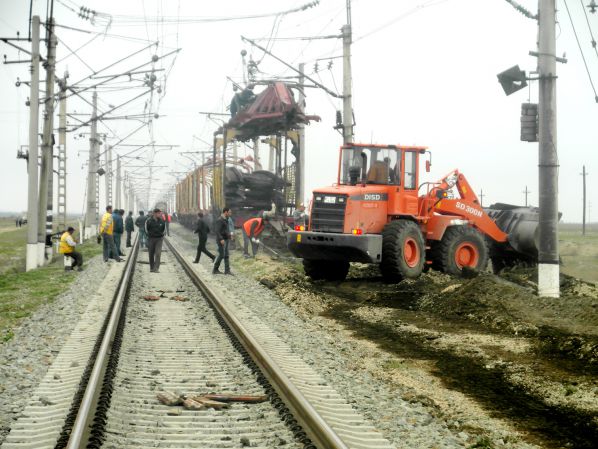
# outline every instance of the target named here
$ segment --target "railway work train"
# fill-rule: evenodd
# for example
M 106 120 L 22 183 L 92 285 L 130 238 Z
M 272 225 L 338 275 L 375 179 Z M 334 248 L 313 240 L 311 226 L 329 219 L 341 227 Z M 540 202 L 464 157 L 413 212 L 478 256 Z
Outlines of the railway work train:
M 278 82 L 269 82 L 264 90 L 255 96 L 251 93 L 251 102 L 233 101 L 235 112 L 232 118 L 214 133 L 213 153 L 208 158 L 176 184 L 176 211 L 180 222 L 189 228 L 194 224 L 198 211 L 215 218 L 225 206 L 233 208 L 237 227 L 246 219 L 267 211 L 281 223 L 289 212 L 301 202 L 297 194 L 300 143 L 301 139 L 297 129 L 313 120 L 320 120 L 317 116 L 305 115 L 302 105 L 298 104 L 288 84 Z M 268 169 L 264 169 L 259 153 L 259 143 L 265 143 L 269 146 Z M 237 155 L 237 146 L 241 143 L 253 153 L 242 158 Z M 294 158 L 289 157 L 288 147 Z M 232 144 L 232 153 L 227 147 Z M 249 87 L 242 92 L 249 92 Z

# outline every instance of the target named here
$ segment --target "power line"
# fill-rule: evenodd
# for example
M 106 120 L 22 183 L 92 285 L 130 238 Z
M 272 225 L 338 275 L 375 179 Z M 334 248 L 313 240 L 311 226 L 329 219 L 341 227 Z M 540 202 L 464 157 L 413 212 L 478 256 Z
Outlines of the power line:
M 95 36 L 90 39 L 90 40 L 83 44 L 78 48 L 70 53 L 58 61 L 57 60 L 57 64 L 60 63 L 72 55 L 76 55 L 76 53 L 85 47 L 96 39 L 100 36 L 100 34 L 96 34 Z M 64 40 L 60 38 L 60 40 L 64 45 Z
M 417 6 L 384 24 L 365 34 L 354 39 L 353 44 L 376 33 L 394 24 L 399 21 L 404 19 L 416 13 L 425 8 L 439 4 L 448 1 L 446 0 L 430 0 L 426 2 Z
M 66 43 L 63 39 L 59 38 L 57 39 L 71 52 L 68 56 L 73 55 L 87 67 L 90 71 L 95 72 L 95 70 L 77 54 L 77 51 L 83 47 L 81 47 L 77 50 L 72 50 Z M 89 41 L 87 42 L 90 43 L 93 39 Z
M 581 6 L 585 16 L 586 22 L 587 23 L 591 38 L 591 43 L 594 50 L 598 58 L 598 52 L 596 40 L 594 38 L 591 25 L 590 24 L 586 9 L 583 3 L 583 0 L 580 0 Z
M 125 26 L 146 26 L 147 23 L 162 24 L 174 24 L 178 25 L 183 24 L 211 23 L 228 21 L 245 20 L 265 18 L 290 14 L 304 11 L 310 9 L 319 5 L 320 0 L 315 0 L 292 9 L 277 12 L 231 16 L 209 17 L 186 17 L 182 19 L 178 16 L 157 16 L 153 17 L 128 15 L 113 15 L 93 10 L 83 6 L 78 6 L 79 12 L 59 0 L 58 1 L 64 6 L 84 19 L 96 21 L 100 20 L 109 21 L 110 24 Z
M 595 96 L 595 100 L 598 104 L 598 96 L 588 67 L 586 59 L 579 40 L 575 26 L 572 19 L 568 5 L 566 0 L 564 0 L 565 7 L 570 20 L 577 43 L 588 77 L 590 83 Z

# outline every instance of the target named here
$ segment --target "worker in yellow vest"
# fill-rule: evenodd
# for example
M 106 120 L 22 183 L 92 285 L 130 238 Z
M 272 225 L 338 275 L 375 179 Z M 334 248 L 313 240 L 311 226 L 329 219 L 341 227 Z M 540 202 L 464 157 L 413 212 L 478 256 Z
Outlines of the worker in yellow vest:
M 108 262 L 110 258 L 114 259 L 118 262 L 122 261 L 118 253 L 114 240 L 114 225 L 112 211 L 112 206 L 108 205 L 106 208 L 106 213 L 102 217 L 99 229 L 99 234 L 101 235 L 103 242 L 103 256 L 104 262 Z
M 60 239 L 59 249 L 59 253 L 70 257 L 75 261 L 71 267 L 74 270 L 77 266 L 78 271 L 82 271 L 83 258 L 81 253 L 75 251 L 76 244 L 72 237 L 74 231 L 74 227 L 68 227 L 67 231 L 63 233 Z

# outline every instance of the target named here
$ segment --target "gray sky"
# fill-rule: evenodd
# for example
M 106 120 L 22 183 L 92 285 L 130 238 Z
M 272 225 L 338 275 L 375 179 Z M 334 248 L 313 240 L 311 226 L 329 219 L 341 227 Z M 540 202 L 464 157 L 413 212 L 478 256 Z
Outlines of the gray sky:
M 353 0 L 352 7 L 354 42 L 352 53 L 356 142 L 416 144 L 430 147 L 434 161 L 427 180 L 436 180 L 457 167 L 465 174 L 478 193 L 483 188 L 485 206 L 493 202 L 523 203 L 526 184 L 531 192 L 529 201 L 537 206 L 537 144 L 519 142 L 519 106 L 529 98 L 537 102 L 537 83 L 507 98 L 497 81 L 496 74 L 516 64 L 528 71 L 536 69 L 536 59 L 527 53 L 536 49 L 537 24 L 514 10 L 505 0 Z M 152 54 L 163 55 L 176 47 L 183 48 L 175 61 L 172 56 L 159 61 L 162 94 L 154 97 L 153 110 L 161 115 L 153 127 L 155 143 L 181 145 L 174 150 L 157 152 L 155 163 L 171 167 L 158 173 L 151 189 L 156 194 L 175 180 L 164 171 L 186 171 L 192 163 L 177 152 L 207 149 L 193 134 L 209 142 L 217 125 L 197 112 L 202 111 L 224 112 L 234 92 L 225 77 L 242 80 L 240 51 L 245 48 L 257 62 L 263 75 L 293 75 L 287 68 L 240 40 L 240 35 L 255 38 L 337 35 L 345 19 L 345 0 L 321 0 L 317 7 L 283 16 L 246 20 L 205 22 L 205 18 L 238 16 L 279 12 L 309 3 L 305 0 L 265 0 L 261 1 L 121 0 L 55 0 L 56 23 L 94 32 L 89 34 L 58 27 L 58 76 L 69 70 L 71 83 L 159 39 L 159 48 L 146 51 L 105 73 L 118 73 L 149 61 Z M 598 218 L 598 203 L 590 193 L 598 191 L 598 109 L 564 4 L 558 0 L 557 54 L 567 53 L 568 64 L 558 64 L 558 147 L 560 163 L 559 205 L 564 221 L 581 221 L 581 168 L 586 164 L 592 220 Z M 27 144 L 28 129 L 27 86 L 15 87 L 16 78 L 29 79 L 28 64 L 0 65 L 0 133 L 3 201 L 0 210 L 24 211 L 27 205 L 26 162 L 15 159 L 18 146 Z M 307 92 L 307 112 L 320 115 L 324 121 L 308 126 L 306 135 L 307 191 L 335 182 L 340 135 L 333 129 L 336 109 L 341 109 L 341 101 L 313 88 Z M 272 51 L 294 65 L 305 62 L 307 74 L 313 74 L 315 59 L 341 55 L 340 39 L 306 41 L 278 40 L 269 42 Z M 88 136 L 71 133 L 68 139 L 68 211 L 74 214 L 83 212 Z M 0 0 L 0 36 L 27 35 L 29 1 Z M 594 83 L 598 84 L 598 55 L 591 47 L 588 27 L 579 1 L 567 0 Z M 319 72 L 311 75 L 333 90 L 342 90 L 342 68 L 341 59 L 319 60 Z M 99 93 L 101 110 L 106 110 L 141 93 L 140 82 L 124 80 L 120 85 L 128 90 Z M 140 125 L 132 121 L 106 121 L 110 144 Z M 90 113 L 90 106 L 74 96 L 68 105 L 69 112 Z M 93 23 L 77 16 L 80 5 L 102 13 Z M 150 130 L 146 126 L 126 142 L 144 144 L 150 140 Z M 145 98 L 123 108 L 121 114 L 143 113 Z M 28 58 L 2 43 L 2 52 L 11 60 Z M 34 12 L 45 18 L 46 1 L 34 1 Z M 598 38 L 598 14 L 588 14 L 594 35 Z M 522 5 L 535 12 L 537 1 L 519 0 Z M 74 50 L 96 36 L 94 40 L 71 57 L 66 46 Z M 91 101 L 91 90 L 82 96 Z

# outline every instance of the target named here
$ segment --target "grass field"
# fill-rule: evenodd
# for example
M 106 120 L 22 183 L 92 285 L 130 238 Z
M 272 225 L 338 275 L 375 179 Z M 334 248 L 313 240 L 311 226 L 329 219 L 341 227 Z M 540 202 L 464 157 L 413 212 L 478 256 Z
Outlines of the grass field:
M 594 223 L 586 227 L 586 236 L 582 235 L 581 224 L 561 224 L 559 235 L 560 254 L 562 262 L 562 272 L 569 275 L 588 281 L 598 283 L 598 224 Z
M 9 218 L 0 218 L 0 275 L 13 272 L 23 271 L 25 268 L 26 239 L 27 227 L 15 228 L 15 219 Z
M 28 316 L 41 305 L 52 301 L 62 292 L 77 278 L 77 272 L 65 272 L 61 256 L 48 265 L 25 273 L 25 263 L 26 227 L 16 228 L 14 219 L 1 218 L 0 223 L 0 343 L 11 339 L 13 334 L 12 330 L 18 325 L 19 321 Z M 101 253 L 101 247 L 93 241 L 80 246 L 78 250 L 82 253 L 85 261 L 96 255 Z

